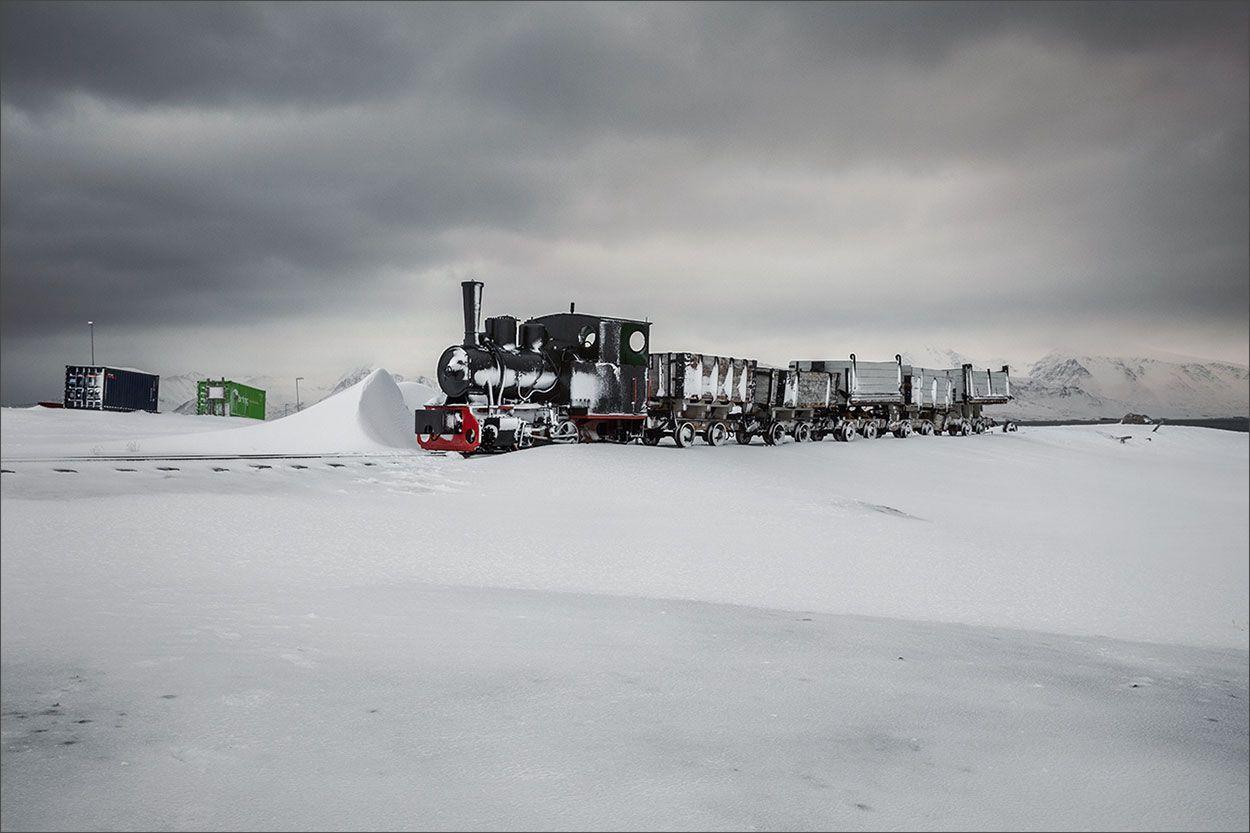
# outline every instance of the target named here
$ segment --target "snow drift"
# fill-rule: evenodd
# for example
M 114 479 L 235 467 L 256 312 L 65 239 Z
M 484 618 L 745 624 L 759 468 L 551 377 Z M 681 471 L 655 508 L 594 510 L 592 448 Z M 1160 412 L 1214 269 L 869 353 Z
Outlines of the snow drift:
M 397 385 L 409 410 L 413 411 L 422 408 L 432 400 L 442 396 L 441 392 L 424 383 L 415 381 L 399 381 Z

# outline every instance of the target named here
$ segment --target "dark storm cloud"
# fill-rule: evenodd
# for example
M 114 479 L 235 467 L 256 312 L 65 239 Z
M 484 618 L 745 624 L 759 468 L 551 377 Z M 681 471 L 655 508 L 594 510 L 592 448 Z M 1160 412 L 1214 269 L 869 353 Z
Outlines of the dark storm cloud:
M 5 4 L 3 45 L 6 98 L 23 107 L 44 107 L 64 93 L 81 92 L 139 104 L 221 104 L 250 102 L 265 104 L 332 104 L 391 94 L 408 86 L 420 65 L 421 26 L 407 25 L 403 17 L 362 6 L 350 11 L 325 4 L 295 9 L 240 3 L 188 3 L 16 2 Z
M 3 4 L 2 164 L 4 399 L 26 399 L 59 360 L 52 349 L 90 317 L 105 320 L 140 345 L 147 327 L 215 326 L 272 363 L 290 362 L 310 345 L 266 343 L 263 334 L 304 318 L 338 323 L 342 333 L 382 332 L 397 315 L 416 316 L 390 350 L 434 355 L 456 315 L 453 282 L 472 273 L 487 280 L 493 305 L 535 315 L 573 296 L 601 311 L 647 315 L 721 350 L 805 344 L 837 327 L 892 344 L 960 331 L 982 346 L 1012 336 L 1030 349 L 1075 328 L 1105 333 L 1109 342 L 1194 339 L 1229 356 L 1244 349 L 1248 297 L 1247 16 L 1245 4 L 1142 4 L 434 5 L 13 3 Z M 160 343 L 167 370 L 203 365 L 192 344 Z

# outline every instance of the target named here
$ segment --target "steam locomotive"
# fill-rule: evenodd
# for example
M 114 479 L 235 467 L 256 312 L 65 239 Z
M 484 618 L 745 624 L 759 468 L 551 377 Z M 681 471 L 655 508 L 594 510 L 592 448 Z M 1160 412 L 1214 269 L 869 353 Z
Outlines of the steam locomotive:
M 844 442 L 884 435 L 981 433 L 996 424 L 981 409 L 1011 400 L 1009 368 L 976 371 L 971 365 L 941 370 L 907 366 L 897 354 L 892 361 L 828 360 L 793 361 L 787 368 L 768 367 L 754 360 L 703 354 L 650 351 L 650 322 L 577 313 L 573 303 L 567 311 L 521 321 L 506 315 L 488 318 L 480 329 L 483 283 L 462 282 L 464 337 L 462 343 L 447 348 L 438 361 L 437 378 L 446 402 L 416 410 L 415 429 L 421 448 L 466 453 L 509 451 L 537 444 L 601 441 L 655 445 L 667 438 L 686 448 L 700 439 L 713 446 L 733 440 L 746 445 L 758 437 L 766 444 L 817 441 L 830 437 Z

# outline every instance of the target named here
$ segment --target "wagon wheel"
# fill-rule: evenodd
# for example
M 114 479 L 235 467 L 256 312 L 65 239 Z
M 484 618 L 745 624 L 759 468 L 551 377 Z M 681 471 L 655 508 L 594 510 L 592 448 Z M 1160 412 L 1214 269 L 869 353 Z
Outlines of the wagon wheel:
M 774 446 L 782 443 L 785 436 L 785 427 L 780 423 L 775 423 L 768 427 L 764 433 L 764 440 L 766 444 Z
M 859 438 L 859 434 L 853 424 L 847 423 L 841 428 L 841 439 L 846 442 L 853 442 Z
M 728 430 L 724 423 L 720 422 L 714 422 L 705 431 L 704 438 L 708 445 L 713 446 L 718 446 L 723 444 L 728 438 Z
M 1004 432 L 1014 432 L 1018 431 L 1018 425 L 1013 421 L 1008 421 L 1004 423 Z
M 930 421 L 926 420 L 920 424 L 920 434 L 923 436 L 932 436 L 935 432 L 934 424 Z
M 955 430 L 958 436 L 969 436 L 971 432 L 971 428 L 968 422 L 965 421 L 958 424 Z
M 796 442 L 808 442 L 811 438 L 811 425 L 805 422 L 801 422 L 795 427 L 794 434 L 794 438 Z
M 910 421 L 903 421 L 893 433 L 898 438 L 907 438 L 913 433 L 913 431 Z
M 863 429 L 863 436 L 867 439 L 874 439 L 878 437 L 878 430 L 875 422 L 868 422 Z
M 753 435 L 750 431 L 739 427 L 735 432 L 735 438 L 738 443 L 742 445 L 748 445 L 752 441 Z
M 694 425 L 689 422 L 683 422 L 678 425 L 674 433 L 674 438 L 678 447 L 686 448 L 690 446 L 695 442 L 696 432 Z
M 656 446 L 662 438 L 662 434 L 655 431 L 645 431 L 642 436 L 642 442 L 648 446 Z

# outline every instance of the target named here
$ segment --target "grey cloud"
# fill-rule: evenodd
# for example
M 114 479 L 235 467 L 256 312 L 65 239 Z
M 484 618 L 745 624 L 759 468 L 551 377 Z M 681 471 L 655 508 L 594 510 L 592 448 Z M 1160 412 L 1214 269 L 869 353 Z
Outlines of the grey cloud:
M 670 332 L 718 343 L 806 345 L 834 330 L 915 344 L 929 331 L 1001 338 L 1005 321 L 1034 344 L 1073 326 L 1140 342 L 1164 320 L 1182 321 L 1195 334 L 1220 332 L 1226 355 L 1244 343 L 1248 282 L 1246 6 L 1240 4 L 414 5 L 37 4 L 4 3 L 0 209 L 5 401 L 31 399 L 34 383 L 60 360 L 47 346 L 97 317 L 141 339 L 146 326 L 232 326 L 270 361 L 293 361 L 308 345 L 267 345 L 262 334 L 301 320 L 340 321 L 348 335 L 411 315 L 414 328 L 390 349 L 432 358 L 455 325 L 454 281 L 472 273 L 488 281 L 491 306 L 536 315 L 568 301 L 610 313 L 651 316 Z M 172 370 L 206 364 L 186 345 L 162 351 Z
M 81 92 L 141 104 L 225 105 L 238 102 L 330 104 L 386 95 L 404 89 L 422 64 L 421 27 L 403 26 L 404 18 L 362 5 L 351 9 L 326 3 L 289 8 L 245 3 L 174 3 L 12 2 L 4 5 L 3 63 L 5 98 L 18 105 L 37 108 L 64 93 Z

